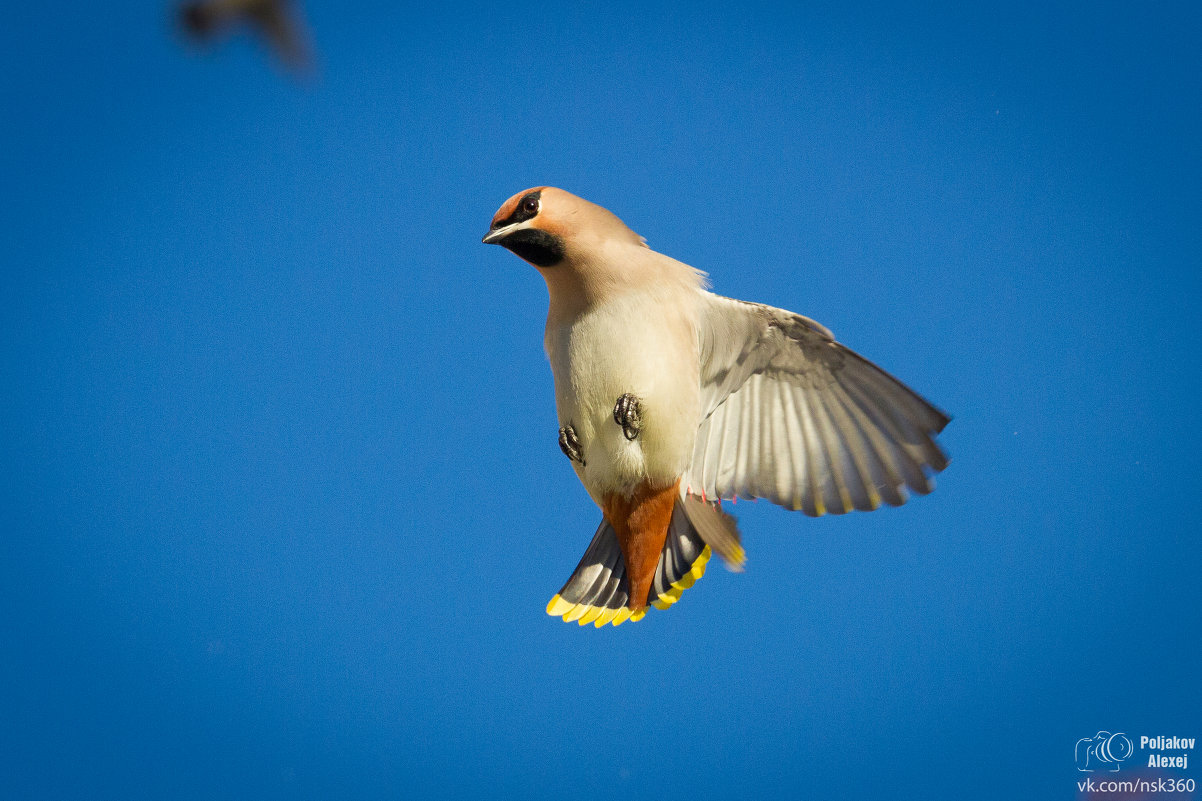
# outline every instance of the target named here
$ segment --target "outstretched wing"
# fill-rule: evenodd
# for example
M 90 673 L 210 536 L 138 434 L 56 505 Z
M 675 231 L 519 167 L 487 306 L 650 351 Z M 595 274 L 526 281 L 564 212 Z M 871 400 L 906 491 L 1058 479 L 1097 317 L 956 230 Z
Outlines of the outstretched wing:
M 905 503 L 908 489 L 923 495 L 934 488 L 929 475 L 945 468 L 949 460 L 934 438 L 951 419 L 882 369 L 837 342 L 826 328 L 811 320 L 788 311 L 703 293 L 700 322 L 702 417 L 686 485 L 691 492 L 710 498 L 763 498 L 813 516 Z

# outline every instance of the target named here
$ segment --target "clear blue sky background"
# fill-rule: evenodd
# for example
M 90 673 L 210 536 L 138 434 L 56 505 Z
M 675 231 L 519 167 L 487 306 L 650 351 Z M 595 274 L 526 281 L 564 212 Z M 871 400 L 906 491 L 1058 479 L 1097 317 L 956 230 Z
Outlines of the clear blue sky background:
M 1074 798 L 1074 743 L 1100 730 L 1202 737 L 1198 423 L 1202 209 L 1202 13 L 1195 2 L 895 6 L 687 4 L 407 4 L 307 2 L 321 67 L 312 83 L 294 83 L 244 37 L 203 53 L 179 41 L 160 2 L 10 6 L 0 29 L 0 288 L 0 787 L 20 799 L 404 798 Z M 750 561 L 742 576 L 714 567 L 675 607 L 615 631 L 565 625 L 542 611 L 582 554 L 599 516 L 556 446 L 551 377 L 541 349 L 546 290 L 533 268 L 480 240 L 496 207 L 516 190 L 555 184 L 609 207 L 658 249 L 708 271 L 717 292 L 807 313 L 954 415 L 944 439 L 954 458 L 934 494 L 897 509 L 814 520 L 761 503 L 737 505 Z

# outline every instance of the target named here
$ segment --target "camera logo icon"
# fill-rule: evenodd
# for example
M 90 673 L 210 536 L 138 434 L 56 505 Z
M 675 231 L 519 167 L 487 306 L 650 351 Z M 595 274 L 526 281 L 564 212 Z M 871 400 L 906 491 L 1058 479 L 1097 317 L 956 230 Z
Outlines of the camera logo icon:
M 1077 740 L 1075 751 L 1075 758 L 1077 769 L 1082 772 L 1108 771 L 1114 772 L 1119 770 L 1122 762 L 1131 757 L 1134 750 L 1132 742 L 1122 733 L 1112 733 L 1100 730 L 1094 737 Z

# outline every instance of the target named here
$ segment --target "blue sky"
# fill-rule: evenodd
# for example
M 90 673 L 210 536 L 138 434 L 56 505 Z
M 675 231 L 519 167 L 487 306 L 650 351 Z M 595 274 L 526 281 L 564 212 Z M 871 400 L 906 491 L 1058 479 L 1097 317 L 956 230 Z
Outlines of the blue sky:
M 1100 730 L 1202 738 L 1198 424 L 1202 17 L 1195 3 L 806 6 L 706 4 L 466 5 L 307 2 L 320 68 L 310 83 L 289 80 L 244 37 L 201 52 L 178 40 L 160 3 L 9 8 L 0 35 L 0 202 L 5 238 L 0 326 L 0 637 L 0 784 L 21 799 L 402 798 L 1072 798 L 1076 796 L 1075 742 Z M 534 269 L 480 240 L 496 207 L 515 191 L 556 184 L 610 208 L 658 249 L 709 272 L 716 292 L 807 313 L 955 416 L 943 439 L 954 458 L 934 494 L 897 509 L 814 520 L 762 504 L 737 504 L 749 565 L 742 576 L 714 567 L 675 607 L 614 631 L 565 625 L 542 611 L 581 556 L 599 516 L 557 448 L 551 379 L 541 346 L 546 290 Z

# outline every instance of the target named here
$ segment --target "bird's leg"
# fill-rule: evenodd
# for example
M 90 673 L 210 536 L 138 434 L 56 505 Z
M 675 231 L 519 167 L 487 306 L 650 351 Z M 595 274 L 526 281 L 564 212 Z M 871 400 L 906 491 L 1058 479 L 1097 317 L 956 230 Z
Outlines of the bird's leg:
M 559 445 L 564 454 L 571 460 L 578 461 L 583 467 L 585 464 L 581 447 L 578 437 L 573 427 L 570 424 L 559 429 L 559 435 L 558 439 Z
M 640 404 L 639 399 L 632 394 L 626 393 L 617 399 L 613 412 L 614 421 L 622 428 L 625 439 L 632 441 L 639 435 L 642 425 Z

